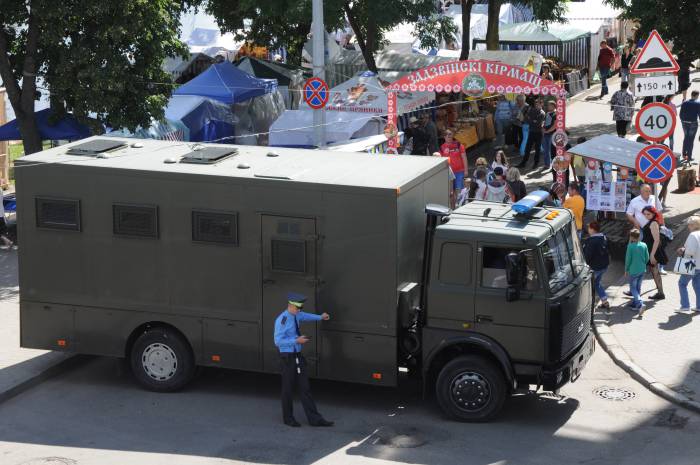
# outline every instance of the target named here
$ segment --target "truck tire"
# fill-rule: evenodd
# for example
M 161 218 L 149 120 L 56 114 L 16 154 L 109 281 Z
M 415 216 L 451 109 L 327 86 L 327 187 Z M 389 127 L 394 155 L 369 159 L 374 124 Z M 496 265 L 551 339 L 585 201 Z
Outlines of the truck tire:
M 440 372 L 436 384 L 436 394 L 439 405 L 446 414 L 456 420 L 468 422 L 485 422 L 494 418 L 500 411 L 505 400 L 507 388 L 505 380 L 500 368 L 490 361 L 482 357 L 473 355 L 460 356 L 446 364 Z
M 154 328 L 147 331 L 138 337 L 132 347 L 130 354 L 131 370 L 138 382 L 146 389 L 159 392 L 172 392 L 180 389 L 191 380 L 195 372 L 194 358 L 187 342 L 176 332 L 165 328 Z

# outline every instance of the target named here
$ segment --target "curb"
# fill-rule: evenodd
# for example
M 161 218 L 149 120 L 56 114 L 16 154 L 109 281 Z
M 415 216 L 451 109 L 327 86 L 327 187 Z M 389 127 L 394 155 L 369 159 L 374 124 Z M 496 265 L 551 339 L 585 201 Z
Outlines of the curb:
M 52 377 L 62 373 L 76 366 L 87 358 L 83 356 L 67 355 L 66 357 L 36 374 L 1 392 L 0 393 L 0 404 L 24 392 L 46 380 Z
M 619 343 L 612 331 L 604 320 L 595 319 L 593 326 L 596 338 L 600 345 L 608 354 L 614 362 L 634 379 L 655 394 L 667 400 L 680 406 L 700 414 L 700 402 L 694 400 L 684 395 L 677 392 L 658 380 L 637 364 L 634 361 Z

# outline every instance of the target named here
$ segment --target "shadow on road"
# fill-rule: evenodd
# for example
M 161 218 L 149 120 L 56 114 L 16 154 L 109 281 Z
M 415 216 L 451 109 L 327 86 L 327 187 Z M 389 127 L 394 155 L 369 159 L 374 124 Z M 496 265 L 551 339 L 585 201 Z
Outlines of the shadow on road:
M 17 268 L 17 252 L 12 250 L 0 250 L 0 300 L 9 299 L 19 296 L 19 288 Z

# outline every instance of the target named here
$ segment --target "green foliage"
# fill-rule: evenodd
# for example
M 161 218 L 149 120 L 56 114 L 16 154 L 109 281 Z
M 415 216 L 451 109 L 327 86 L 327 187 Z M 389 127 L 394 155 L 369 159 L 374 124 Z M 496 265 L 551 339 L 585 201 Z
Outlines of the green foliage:
M 101 121 L 107 121 L 115 127 L 125 126 L 132 129 L 139 125 L 149 125 L 152 117 L 162 117 L 164 106 L 172 90 L 171 78 L 162 68 L 162 64 L 168 56 L 184 56 L 188 49 L 178 40 L 180 14 L 189 3 L 179 0 L 123 0 L 115 1 L 93 0 L 3 0 L 0 12 L 0 31 L 7 45 L 5 53 L 0 53 L 0 70 L 9 68 L 20 95 L 32 85 L 32 79 L 20 80 L 28 64 L 51 93 L 52 106 L 72 111 L 81 119 L 94 112 Z M 9 85 L 8 95 L 16 113 L 20 114 L 29 107 L 19 105 Z M 31 40 L 35 32 L 36 44 Z
M 673 42 L 673 53 L 685 53 L 689 58 L 694 59 L 700 57 L 700 35 L 697 31 L 700 18 L 700 1 L 696 0 L 607 0 L 607 3 L 623 11 L 622 17 L 626 19 L 639 20 L 640 28 L 638 32 L 638 38 L 647 38 L 652 29 L 656 29 L 666 42 Z
M 239 38 L 274 47 L 284 46 L 289 50 L 292 61 L 300 62 L 302 48 L 310 31 L 311 23 L 311 0 L 207 0 L 205 9 L 215 17 L 223 31 L 239 33 Z M 404 22 L 418 23 L 416 29 L 419 38 L 424 46 L 430 46 L 453 34 L 456 30 L 450 18 L 439 18 L 434 0 L 394 0 L 387 2 L 372 0 L 324 0 L 324 19 L 326 30 L 330 31 L 344 27 L 346 15 L 351 14 L 350 21 L 356 23 L 358 38 L 374 53 L 382 46 L 384 33 Z

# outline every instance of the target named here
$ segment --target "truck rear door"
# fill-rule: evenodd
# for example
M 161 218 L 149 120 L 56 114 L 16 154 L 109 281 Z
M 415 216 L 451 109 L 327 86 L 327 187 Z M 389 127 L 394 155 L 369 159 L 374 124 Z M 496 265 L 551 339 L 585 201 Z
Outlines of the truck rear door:
M 309 312 L 316 312 L 317 260 L 317 243 L 316 220 L 311 218 L 288 217 L 262 214 L 261 218 L 262 284 L 263 324 L 262 328 L 264 370 L 275 372 L 279 370 L 279 354 L 274 342 L 274 323 L 276 318 L 287 306 L 287 292 L 294 292 L 306 295 L 308 299 L 305 305 Z M 310 341 L 304 345 L 303 352 L 307 361 L 309 375 L 315 376 L 317 372 L 317 323 L 307 322 L 300 325 L 301 334 L 311 337 Z

